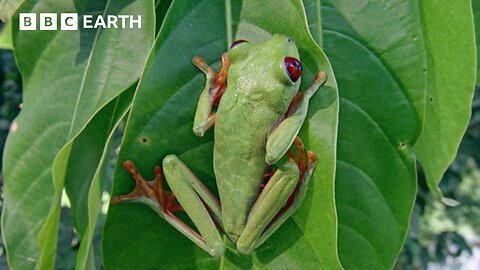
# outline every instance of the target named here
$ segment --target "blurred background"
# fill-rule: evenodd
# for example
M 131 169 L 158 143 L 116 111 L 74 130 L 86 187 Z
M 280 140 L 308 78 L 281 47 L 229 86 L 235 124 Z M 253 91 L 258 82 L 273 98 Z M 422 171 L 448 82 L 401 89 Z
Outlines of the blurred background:
M 404 248 L 399 257 L 395 269 L 428 269 L 432 270 L 449 269 L 480 269 L 480 89 L 477 85 L 472 108 L 472 117 L 459 149 L 456 159 L 445 174 L 440 186 L 445 198 L 441 201 L 435 198 L 428 190 L 423 173 L 420 166 L 418 172 L 418 192 L 413 215 L 411 221 L 411 227 Z M 16 67 L 13 53 L 10 48 L 9 29 L 0 23 L 0 153 L 3 151 L 10 124 L 20 110 L 22 85 L 20 74 Z M 67 200 L 63 204 L 59 236 L 56 269 L 73 269 L 78 245 L 78 239 L 73 229 Z M 0 269 L 8 269 L 7 262 L 0 231 Z M 106 180 L 105 191 L 109 190 L 111 179 Z M 102 265 L 100 259 L 95 263 L 99 269 Z M 100 235 L 96 235 L 96 245 L 99 245 Z M 0 172 L 0 187 L 3 187 L 3 179 Z M 0 213 L 3 201 L 0 196 Z M 111 164 L 113 169 L 114 156 L 112 156 Z M 120 131 L 115 138 L 119 141 Z M 108 193 L 104 201 L 108 203 Z M 3 162 L 0 158 L 0 169 Z

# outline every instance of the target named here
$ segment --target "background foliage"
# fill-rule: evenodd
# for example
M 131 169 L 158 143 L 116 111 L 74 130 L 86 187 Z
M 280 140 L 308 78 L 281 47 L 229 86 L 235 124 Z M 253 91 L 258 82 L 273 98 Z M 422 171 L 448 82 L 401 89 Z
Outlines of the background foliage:
M 456 159 L 444 176 L 440 188 L 447 199 L 440 200 L 436 187 L 442 173 L 455 155 L 457 145 L 468 119 L 474 74 L 473 24 L 470 16 L 470 1 L 460 1 L 453 6 L 440 3 L 409 1 L 360 1 L 332 1 L 304 1 L 313 38 L 322 45 L 334 67 L 340 93 L 340 104 L 336 194 L 339 229 L 339 259 L 347 269 L 360 269 L 366 266 L 382 269 L 391 268 L 402 245 L 410 219 L 415 194 L 417 194 L 410 232 L 403 252 L 396 265 L 396 269 L 422 269 L 430 262 L 443 262 L 446 257 L 455 257 L 472 248 L 463 231 L 472 231 L 478 235 L 478 226 L 471 217 L 478 216 L 479 196 L 478 178 L 479 133 L 478 94 L 473 106 L 474 113 Z M 211 150 L 211 136 L 200 141 L 189 134 L 193 100 L 185 101 L 189 89 L 201 89 L 202 78 L 189 62 L 194 52 L 214 63 L 234 36 L 247 38 L 253 41 L 265 37 L 265 33 L 293 33 L 306 26 L 299 1 L 279 1 L 292 15 L 270 13 L 268 17 L 263 16 L 262 5 L 255 6 L 254 1 L 231 1 L 232 18 L 225 20 L 227 10 L 224 2 L 206 1 L 173 1 L 172 11 L 167 12 L 171 1 L 156 1 L 157 25 L 147 25 L 158 32 L 156 44 L 142 76 L 135 101 L 143 105 L 140 111 L 133 106 L 132 115 L 136 115 L 127 126 L 124 144 L 138 150 L 121 150 L 126 158 L 144 157 L 145 151 L 157 153 L 147 156 L 155 163 L 162 158 L 159 151 L 181 153 L 201 178 L 211 179 L 211 167 L 204 153 Z M 88 125 L 78 124 L 79 133 L 62 150 L 53 165 L 67 179 L 84 179 L 80 181 L 66 181 L 65 188 L 71 200 L 71 211 L 64 207 L 60 218 L 56 268 L 86 268 L 100 265 L 99 234 L 104 217 L 102 212 L 97 216 L 102 200 L 102 190 L 110 191 L 109 179 L 113 173 L 116 147 L 119 143 L 119 132 L 113 133 L 111 124 L 124 115 L 111 110 L 116 106 L 106 100 L 93 110 L 95 117 L 87 120 Z M 291 221 L 282 227 L 285 233 L 277 233 L 254 257 L 245 258 L 229 253 L 221 263 L 224 268 L 285 265 L 294 257 L 294 264 L 303 263 L 306 268 L 315 266 L 338 267 L 336 252 L 335 206 L 329 196 L 333 196 L 332 186 L 313 186 L 305 206 Z M 162 241 L 174 242 L 186 260 L 175 264 L 180 268 L 189 266 L 194 258 L 198 268 L 218 264 L 161 222 L 144 207 L 128 205 L 121 212 L 112 208 L 105 232 L 105 265 L 112 269 L 127 265 L 155 265 L 179 255 L 166 250 L 153 257 L 142 251 L 148 245 L 158 251 L 169 246 L 150 244 Z M 13 64 L 11 52 L 1 50 L 2 62 L 1 128 L 4 136 L 18 110 L 20 77 Z M 329 148 L 335 143 L 330 138 L 336 134 L 334 130 L 320 134 L 313 121 L 302 131 L 310 147 L 317 147 L 329 163 Z M 316 66 L 329 71 L 327 60 L 309 55 L 315 48 L 303 30 L 293 37 L 296 42 L 305 46 L 300 52 L 307 67 L 306 83 Z M 117 235 L 129 235 L 132 231 L 124 220 L 129 211 L 134 214 L 129 220 L 142 216 L 142 224 L 150 224 L 155 228 L 144 232 L 145 238 L 157 237 L 159 241 L 132 239 L 122 244 Z M 326 128 L 335 127 L 335 82 L 331 73 L 330 87 L 313 107 L 324 111 L 333 121 Z M 128 83 L 111 89 L 124 93 L 115 103 L 128 105 L 135 87 Z M 130 188 L 129 179 L 117 170 L 114 193 L 123 193 Z M 160 80 L 167 55 L 177 55 L 176 66 L 163 75 L 174 79 Z M 418 171 L 419 191 L 415 193 L 416 178 L 414 152 L 426 169 Z M 97 159 L 82 160 L 80 155 L 87 145 L 95 145 L 90 150 Z M 22 51 L 22 43 L 30 38 L 14 31 L 18 53 Z M 160 140 L 156 146 L 137 144 L 140 138 Z M 325 208 L 327 215 L 320 215 L 310 207 L 312 202 Z M 149 103 L 148 93 L 153 94 L 159 88 L 164 89 L 155 98 L 160 104 Z M 328 165 L 318 177 L 324 177 L 320 184 L 329 183 L 327 171 L 334 171 Z M 161 127 L 180 133 L 153 135 Z M 46 252 L 40 254 L 40 264 L 51 265 Z M 107 10 L 100 4 L 85 7 L 91 11 Z M 182 47 L 185 34 L 189 35 L 191 48 Z M 197 23 L 201 29 L 196 37 L 189 32 Z M 23 74 L 31 67 L 17 59 Z M 183 139 L 176 145 L 165 139 L 169 136 Z M 311 245 L 327 238 L 331 243 L 317 247 Z M 14 1 L 1 1 L 0 6 L 12 8 Z M 148 162 L 141 165 L 142 171 L 149 172 L 152 166 Z M 34 37 L 50 45 L 48 35 Z M 105 59 L 90 57 L 102 67 Z M 142 121 L 151 121 L 151 134 L 145 126 Z M 29 1 L 22 8 L 27 11 L 35 1 Z M 44 238 L 44 247 L 51 249 L 51 242 Z M 187 141 L 194 151 L 183 151 Z M 32 79 L 30 83 L 40 89 L 39 81 Z M 60 198 L 61 186 L 55 190 L 56 198 Z M 168 123 L 172 111 L 177 119 Z M 54 80 L 47 74 L 43 83 Z M 100 137 L 93 131 L 106 130 Z M 105 47 L 113 41 L 106 36 Z M 94 33 L 81 33 L 92 38 Z M 85 41 L 81 48 L 90 48 Z M 319 222 L 327 222 L 322 226 L 315 227 Z M 131 69 L 140 72 L 139 65 Z M 72 123 L 70 130 L 78 128 Z M 327 198 L 322 203 L 317 198 Z

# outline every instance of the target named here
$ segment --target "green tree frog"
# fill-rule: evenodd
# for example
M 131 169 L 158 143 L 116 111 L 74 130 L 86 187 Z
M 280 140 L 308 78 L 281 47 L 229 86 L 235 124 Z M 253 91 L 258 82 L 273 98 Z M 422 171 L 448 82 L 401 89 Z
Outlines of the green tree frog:
M 310 177 L 315 165 L 315 155 L 310 151 L 305 150 L 301 140 L 297 135 L 306 117 L 309 101 L 326 79 L 325 72 L 318 72 L 308 90 L 298 92 L 302 69 L 296 45 L 291 39 L 282 35 L 274 35 L 269 39 L 256 45 L 242 40 L 234 41 L 228 53 L 222 54 L 222 70 L 217 74 L 201 57 L 194 57 L 192 63 L 206 74 L 206 84 L 200 96 L 194 120 L 193 132 L 200 137 L 214 125 L 214 142 L 213 165 L 220 201 L 214 196 L 176 155 L 168 155 L 163 159 L 162 167 L 155 167 L 155 181 L 146 181 L 137 170 L 132 161 L 124 161 L 123 168 L 136 180 L 136 187 L 130 194 L 115 197 L 112 202 L 139 202 L 148 205 L 164 219 L 201 248 L 213 256 L 221 256 L 225 251 L 225 245 L 221 235 L 226 234 L 240 253 L 249 254 L 260 245 L 299 207 L 305 195 Z M 196 227 L 198 231 L 192 229 L 173 214 L 177 211 L 185 211 Z M 172 192 L 163 190 L 162 179 L 163 175 Z M 281 164 L 277 164 L 285 154 L 288 158 Z

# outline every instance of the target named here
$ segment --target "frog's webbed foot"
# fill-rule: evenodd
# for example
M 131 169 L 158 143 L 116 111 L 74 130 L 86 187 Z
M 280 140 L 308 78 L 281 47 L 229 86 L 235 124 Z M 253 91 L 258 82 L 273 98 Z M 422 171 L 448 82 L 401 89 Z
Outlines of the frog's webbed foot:
M 298 158 L 295 161 L 295 155 L 291 149 L 287 152 L 289 157 L 290 162 L 296 162 L 300 170 L 300 181 L 304 176 L 304 175 L 312 172 L 316 161 L 316 155 L 311 151 L 306 149 L 300 137 L 296 136 L 293 143 L 296 149 Z M 306 156 L 307 160 L 304 160 Z
M 192 63 L 204 73 L 206 77 L 206 83 L 198 102 L 194 122 L 193 131 L 197 136 L 201 136 L 214 124 L 215 120 L 216 114 L 212 112 L 213 107 L 218 107 L 219 102 L 227 87 L 227 79 L 228 69 L 230 65 L 230 59 L 227 53 L 222 55 L 222 67 L 219 73 L 216 73 L 200 56 L 196 56 L 192 59 Z
M 216 198 L 177 157 L 173 155 L 169 155 L 163 159 L 163 167 L 164 175 L 172 191 L 164 191 L 163 186 L 162 170 L 159 166 L 155 167 L 155 179 L 152 181 L 146 181 L 138 171 L 133 163 L 128 160 L 122 164 L 123 168 L 134 178 L 136 185 L 133 191 L 126 195 L 117 196 L 112 199 L 112 204 L 124 202 L 141 203 L 145 204 L 153 210 L 161 217 L 189 239 L 211 255 L 217 257 L 224 253 L 225 247 L 217 227 L 221 228 L 221 211 L 219 202 Z M 173 214 L 178 211 L 185 211 L 196 226 L 199 233 L 194 230 L 180 219 Z
M 294 144 L 297 151 L 298 160 L 295 162 L 295 155 L 292 150 L 287 151 L 290 161 L 297 164 L 300 172 L 297 184 L 294 190 L 287 201 L 287 203 L 279 212 L 273 221 L 274 221 L 285 212 L 293 205 L 296 200 L 303 200 L 303 197 L 305 194 L 308 183 L 315 167 L 316 161 L 316 156 L 311 150 L 306 150 L 304 145 L 301 139 L 297 136 L 294 141 Z M 304 160 L 306 156 L 307 160 Z M 297 198 L 300 196 L 302 198 Z
M 161 210 L 165 213 L 173 214 L 178 211 L 183 211 L 183 208 L 175 201 L 175 195 L 171 192 L 163 190 L 163 180 L 161 167 L 157 166 L 154 168 L 155 178 L 153 181 L 148 181 L 143 178 L 132 161 L 127 160 L 123 162 L 122 166 L 126 172 L 130 174 L 136 183 L 134 190 L 130 193 L 126 195 L 122 195 L 114 197 L 111 202 L 115 204 L 123 202 L 141 202 L 148 199 L 153 203 L 156 203 Z

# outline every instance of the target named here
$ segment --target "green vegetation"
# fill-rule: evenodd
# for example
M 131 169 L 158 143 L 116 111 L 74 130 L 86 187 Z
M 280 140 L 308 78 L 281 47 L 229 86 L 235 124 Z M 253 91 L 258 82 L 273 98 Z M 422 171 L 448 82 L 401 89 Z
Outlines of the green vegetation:
M 478 92 L 472 106 L 476 70 L 474 28 L 478 7 L 467 0 L 457 2 L 401 0 L 386 1 L 286 0 L 276 1 L 273 10 L 270 3 L 252 0 L 202 1 L 162 1 L 128 0 L 116 1 L 0 0 L 0 17 L 11 19 L 12 33 L 0 31 L 0 47 L 7 48 L 11 39 L 18 69 L 14 65 L 12 50 L 0 50 L 0 145 L 3 149 L 6 132 L 10 128 L 2 162 L 3 187 L 2 224 L 3 254 L 0 258 L 0 269 L 7 260 L 12 269 L 91 269 L 102 265 L 108 269 L 149 269 L 155 267 L 213 269 L 276 268 L 327 269 L 423 269 L 428 262 L 441 262 L 471 250 L 468 233 L 479 235 L 480 173 L 480 117 Z M 153 168 L 168 154 L 178 154 L 210 189 L 215 190 L 212 163 L 213 132 L 209 131 L 203 138 L 196 138 L 191 131 L 196 101 L 204 83 L 204 76 L 190 63 L 193 55 L 200 55 L 217 69 L 221 55 L 234 39 L 263 40 L 275 33 L 288 34 L 297 44 L 305 68 L 301 88 L 306 89 L 315 71 L 322 70 L 329 74 L 326 86 L 313 99 L 306 126 L 300 131 L 307 146 L 315 151 L 319 159 L 306 199 L 299 211 L 251 256 L 240 256 L 230 249 L 220 260 L 212 258 L 158 217 L 153 211 L 141 204 L 111 205 L 107 215 L 102 211 L 109 194 L 124 194 L 132 189 L 133 182 L 118 164 L 127 159 L 133 160 L 145 176 L 153 179 Z M 142 29 L 80 29 L 76 31 L 18 31 L 18 12 L 47 12 L 52 11 L 87 14 L 142 14 Z M 69 207 L 62 207 L 62 196 L 69 199 Z M 20 98 L 23 103 L 20 115 L 13 120 L 19 111 Z

